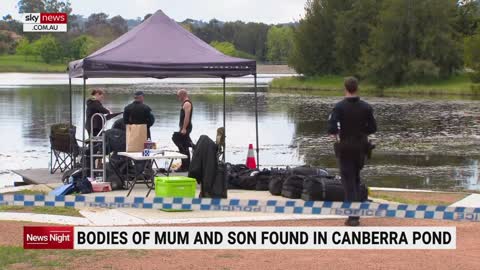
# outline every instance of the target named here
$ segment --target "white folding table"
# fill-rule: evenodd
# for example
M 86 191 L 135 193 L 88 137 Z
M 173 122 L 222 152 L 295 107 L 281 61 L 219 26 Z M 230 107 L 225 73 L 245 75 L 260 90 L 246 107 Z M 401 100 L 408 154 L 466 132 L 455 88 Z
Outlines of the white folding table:
M 166 170 L 166 175 L 168 176 L 170 172 L 171 167 L 175 159 L 184 159 L 189 157 L 178 152 L 170 151 L 152 151 L 149 156 L 143 156 L 143 152 L 118 152 L 118 155 L 127 157 L 129 159 L 134 161 L 146 161 L 144 168 L 143 166 L 143 171 L 147 167 L 148 163 L 154 164 L 156 164 L 156 160 L 170 160 L 168 168 Z M 144 171 L 138 173 L 135 171 L 134 176 L 133 182 L 128 192 L 127 197 L 128 197 L 136 184 L 137 180 L 152 181 L 149 185 L 145 182 L 149 188 L 146 196 L 147 198 L 149 194 L 154 187 L 154 178 L 158 172 L 155 172 L 151 179 L 140 179 L 136 178 Z M 127 179 L 128 177 L 128 165 L 127 167 Z M 134 167 L 136 171 L 136 166 L 134 166 Z M 129 179 L 126 180 L 129 181 Z

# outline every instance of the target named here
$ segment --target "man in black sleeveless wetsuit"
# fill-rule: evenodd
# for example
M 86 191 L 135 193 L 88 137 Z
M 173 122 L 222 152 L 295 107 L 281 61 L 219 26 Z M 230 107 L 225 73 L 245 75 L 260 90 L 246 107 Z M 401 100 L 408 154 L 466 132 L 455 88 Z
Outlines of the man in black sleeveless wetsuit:
M 345 78 L 345 98 L 336 104 L 328 120 L 328 133 L 338 141 L 335 144 L 335 153 L 338 160 L 342 182 L 345 193 L 345 202 L 351 202 L 360 201 L 360 172 L 363 167 L 370 145 L 368 142 L 368 135 L 375 133 L 377 129 L 372 107 L 366 102 L 359 99 L 358 92 L 358 83 L 357 79 L 353 77 Z M 345 224 L 348 226 L 357 226 L 360 224 L 358 216 L 350 216 Z
M 188 158 L 182 160 L 182 165 L 178 171 L 183 172 L 188 171 L 190 163 L 190 154 L 189 147 L 194 147 L 190 137 L 190 134 L 192 130 L 192 125 L 193 105 L 188 96 L 186 89 L 182 89 L 177 92 L 177 96 L 178 100 L 182 103 L 181 108 L 180 114 L 179 127 L 180 131 L 174 133 L 172 139 L 175 144 L 178 148 L 180 153 L 184 154 L 188 156 Z

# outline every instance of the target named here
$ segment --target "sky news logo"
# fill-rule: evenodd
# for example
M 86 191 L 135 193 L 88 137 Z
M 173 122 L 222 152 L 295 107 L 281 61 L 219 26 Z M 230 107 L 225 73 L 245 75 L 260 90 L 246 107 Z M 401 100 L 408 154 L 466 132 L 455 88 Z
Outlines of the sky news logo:
M 68 17 L 66 13 L 26 13 L 22 15 L 23 27 L 23 32 L 66 32 L 67 28 Z

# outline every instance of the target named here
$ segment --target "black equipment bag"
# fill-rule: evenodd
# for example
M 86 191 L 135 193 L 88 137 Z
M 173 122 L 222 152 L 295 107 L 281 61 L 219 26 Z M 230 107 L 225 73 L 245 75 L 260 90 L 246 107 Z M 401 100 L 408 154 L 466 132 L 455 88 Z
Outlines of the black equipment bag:
M 269 183 L 268 187 L 271 194 L 276 196 L 280 196 L 282 191 L 283 184 L 286 179 L 290 174 L 287 170 L 274 168 L 271 170 L 271 174 Z
M 292 174 L 306 176 L 328 176 L 329 174 L 325 169 L 321 168 L 312 167 L 308 165 L 302 165 L 304 166 L 299 166 L 292 169 L 291 168 Z
M 260 191 L 268 191 L 269 189 L 269 183 L 271 179 L 272 175 L 271 171 L 266 169 L 264 169 L 256 174 L 255 176 L 256 180 L 256 185 L 255 190 Z
M 303 183 L 305 178 L 304 176 L 296 175 L 292 175 L 287 177 L 283 184 L 281 194 L 284 198 L 285 197 L 293 199 L 299 199 L 301 196 L 303 189 Z
M 83 177 L 85 178 L 82 178 L 74 180 L 74 185 L 75 187 L 73 192 L 77 192 L 81 194 L 85 194 L 92 193 L 93 191 L 93 187 L 90 181 L 89 181 L 87 177 Z
M 256 176 L 251 174 L 255 171 L 250 169 L 243 164 L 235 165 L 228 164 L 227 169 L 228 189 L 256 190 L 257 183 L 256 185 L 257 180 Z
M 344 189 L 341 181 L 335 179 L 331 179 L 323 177 L 307 177 L 304 182 L 303 191 L 301 197 L 303 200 L 310 201 L 344 201 L 345 197 Z M 365 202 L 368 198 L 368 191 L 366 185 L 362 183 L 360 186 L 360 200 Z

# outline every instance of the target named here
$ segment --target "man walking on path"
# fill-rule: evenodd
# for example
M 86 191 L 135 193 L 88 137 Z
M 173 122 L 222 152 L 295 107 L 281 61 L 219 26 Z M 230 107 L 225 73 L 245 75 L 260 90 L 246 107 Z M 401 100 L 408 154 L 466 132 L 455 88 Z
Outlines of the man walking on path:
M 344 189 L 346 202 L 351 202 L 360 201 L 360 172 L 364 165 L 365 160 L 368 153 L 371 149 L 371 145 L 368 141 L 368 135 L 375 133 L 377 129 L 372 107 L 366 102 L 359 99 L 358 92 L 358 80 L 352 76 L 345 79 L 345 98 L 336 104 L 328 120 L 328 133 L 337 140 L 334 146 L 334 148 L 340 170 L 341 179 Z M 348 226 L 356 226 L 360 225 L 359 216 L 350 216 L 345 223 Z
M 184 154 L 188 156 L 188 158 L 182 160 L 182 164 L 178 172 L 184 172 L 188 171 L 190 163 L 190 154 L 189 147 L 194 147 L 190 136 L 192 129 L 192 125 L 193 105 L 189 98 L 187 91 L 184 89 L 180 89 L 177 93 L 178 100 L 182 103 L 180 113 L 179 128 L 180 132 L 174 132 L 172 139 L 175 144 L 178 148 L 180 153 Z

